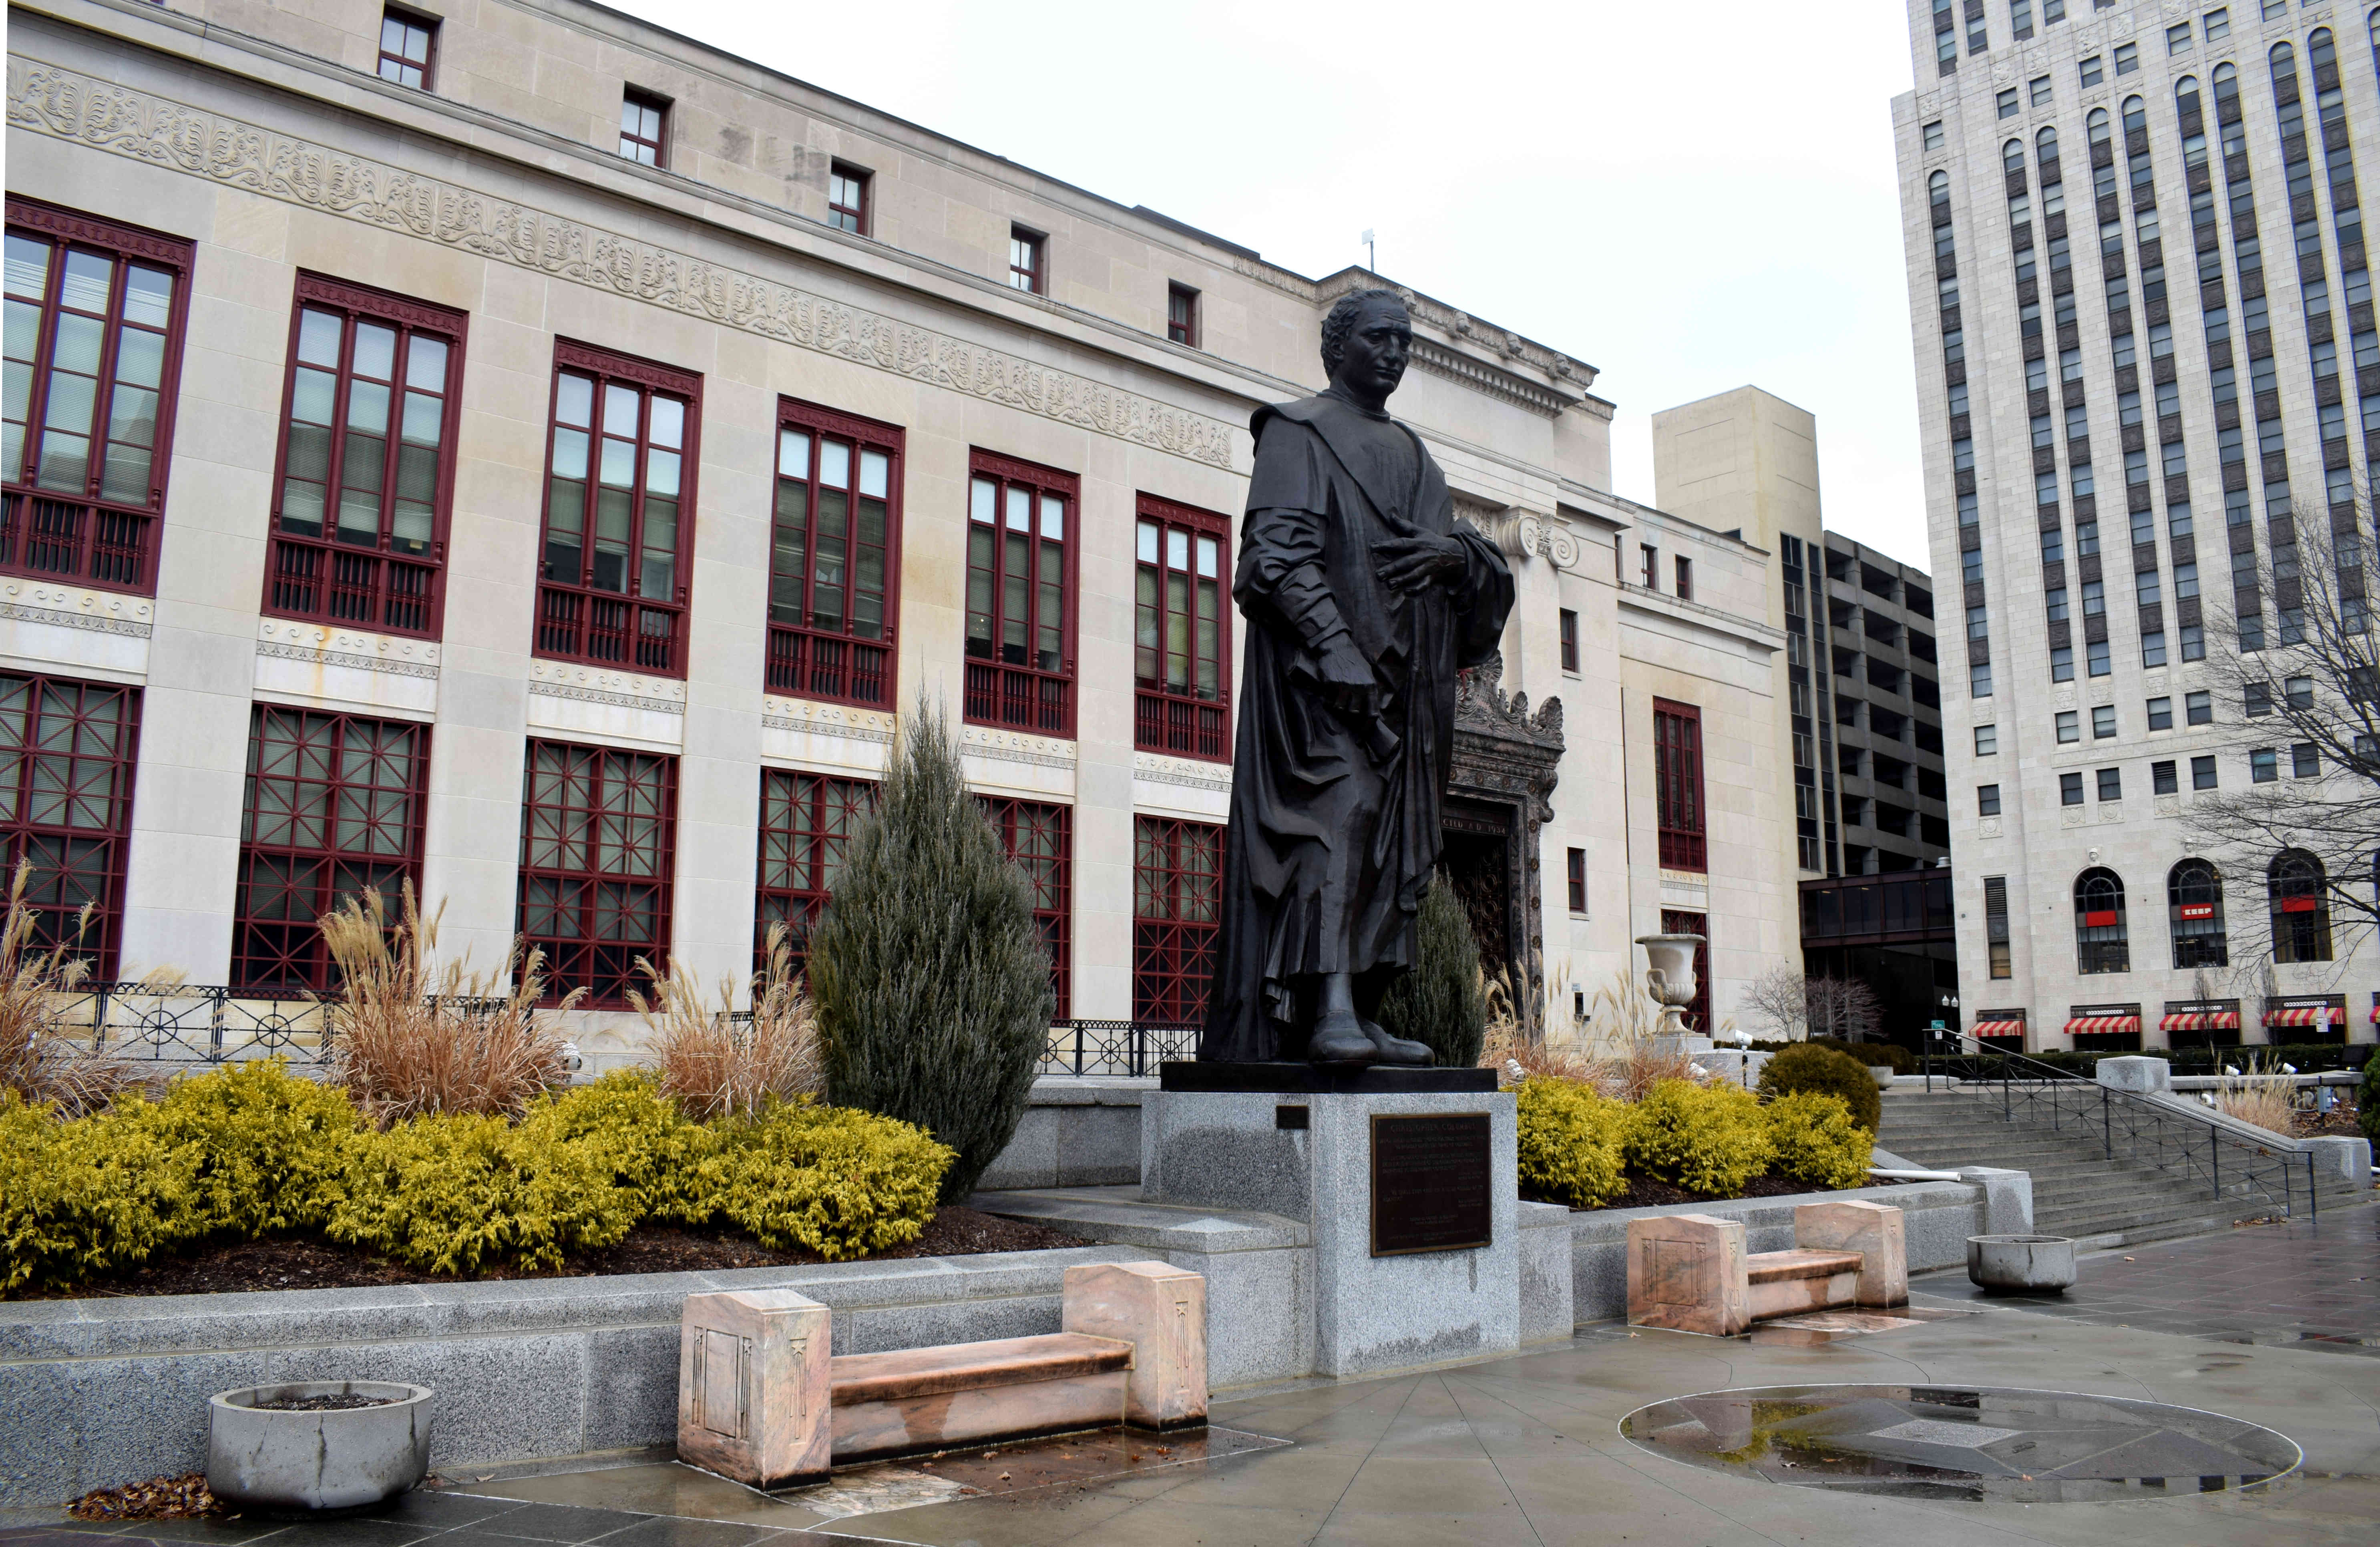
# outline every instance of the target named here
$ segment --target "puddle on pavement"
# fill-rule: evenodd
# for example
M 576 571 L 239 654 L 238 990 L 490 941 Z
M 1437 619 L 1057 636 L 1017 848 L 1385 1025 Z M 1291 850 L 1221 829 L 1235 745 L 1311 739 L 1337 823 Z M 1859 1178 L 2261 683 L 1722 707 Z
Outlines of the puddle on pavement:
M 1103 1431 L 983 1446 L 838 1469 L 828 1482 L 773 1493 L 773 1498 L 833 1519 L 972 1497 L 1004 1494 L 1056 1486 L 1081 1485 L 1164 1468 L 1218 1460 L 1286 1445 L 1291 1442 L 1211 1425 L 1203 1431 L 1161 1434 L 1126 1431 Z
M 2216 1413 L 2119 1398 L 2034 1390 L 1845 1384 L 1749 1388 L 1699 1394 L 1642 1407 L 1621 1420 L 1621 1432 L 1633 1444 L 1675 1461 L 1790 1485 L 1959 1502 L 2057 1503 L 2132 1499 L 2258 1488 L 2298 1467 L 2302 1456 L 2294 1443 L 2273 1430 Z

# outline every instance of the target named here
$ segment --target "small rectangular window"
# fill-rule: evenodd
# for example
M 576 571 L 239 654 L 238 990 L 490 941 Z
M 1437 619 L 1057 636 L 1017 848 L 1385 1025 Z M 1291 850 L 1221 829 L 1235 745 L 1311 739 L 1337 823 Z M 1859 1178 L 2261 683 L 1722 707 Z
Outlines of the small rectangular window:
M 2277 750 L 2270 748 L 2251 750 L 2250 756 L 2252 774 L 2252 781 L 2259 783 L 2275 781 L 2277 778 Z
M 2146 707 L 2148 728 L 2152 731 L 2170 730 L 2173 724 L 2172 705 L 2170 697 L 2161 696 L 2148 700 Z
M 841 162 L 832 163 L 829 191 L 829 224 L 849 233 L 863 236 L 871 235 L 870 210 L 872 173 Z
M 1997 725 L 1993 724 L 1973 727 L 1973 743 L 1975 755 L 1997 755 Z
M 1567 881 L 1569 911 L 1574 914 L 1585 914 L 1587 911 L 1586 870 L 1586 852 L 1582 847 L 1567 849 Z
M 2193 36 L 2192 25 L 2188 20 L 2169 27 L 2167 30 L 2167 42 L 2169 55 L 2183 54 L 2191 49 Z
M 2061 744 L 2075 743 L 2081 741 L 2080 718 L 2079 711 L 2057 711 L 2055 721 L 2057 742 Z
M 1990 978 L 1998 979 L 2010 978 L 2012 970 L 2009 907 L 2005 877 L 1993 876 L 1985 878 L 1985 907 Z
M 2108 641 L 2089 641 L 2086 646 L 2088 674 L 2095 678 L 2109 675 L 2111 671 L 2111 654 Z
M 2065 806 L 2080 806 L 2084 801 L 2083 776 L 2079 771 L 2063 773 L 2059 776 L 2061 804 Z
M 1009 283 L 1012 287 L 1036 295 L 1046 294 L 1045 257 L 1046 238 L 1021 226 L 1013 226 L 1009 248 Z
M 2117 712 L 2113 706 L 2095 706 L 2092 711 L 2093 739 L 2106 739 L 2113 737 L 2118 733 Z
M 2211 691 L 2201 690 L 2188 693 L 2185 698 L 2185 716 L 2187 724 L 2194 726 L 2212 723 Z
M 2249 718 L 2265 718 L 2274 713 L 2269 683 L 2251 683 L 2244 687 L 2244 713 Z
M 2119 77 L 2136 72 L 2139 67 L 2136 43 L 2128 42 L 2117 46 L 2114 52 L 2115 72 Z
M 1693 599 L 1693 572 L 1691 559 L 1682 555 L 1674 559 L 1675 595 L 1682 599 Z
M 2054 683 L 2073 681 L 2073 651 L 2070 647 L 2054 647 L 2050 653 L 2052 679 Z
M 1925 152 L 1933 152 L 1942 149 L 1945 142 L 1942 121 L 1937 119 L 1923 126 L 1922 134 L 1922 148 Z
M 2142 640 L 2143 665 L 2149 668 L 2162 667 L 2168 664 L 2168 658 L 2166 635 L 2162 630 L 2154 630 L 2143 634 Z
M 1179 284 L 1169 284 L 1167 333 L 1171 342 L 1195 348 L 1199 346 L 1199 291 Z
M 2017 115 L 2021 110 L 2019 92 L 2015 88 L 2009 88 L 1997 92 L 1998 117 L 2006 118 Z
M 2311 710 L 2313 707 L 2313 678 L 2310 675 L 2294 675 L 2286 679 L 2284 684 L 2285 698 L 2289 707 L 2293 710 Z
M 384 9 L 380 39 L 377 73 L 385 80 L 424 91 L 433 90 L 433 59 L 439 25 L 438 20 L 393 6 Z
M 1578 632 L 1578 615 L 1575 610 L 1564 609 L 1559 611 L 1560 661 L 1561 669 L 1566 671 L 1575 672 L 1581 671 Z
M 2291 746 L 2292 776 L 2301 779 L 2319 778 L 2321 772 L 2318 748 L 2316 743 L 2303 742 Z
M 2121 800 L 2120 768 L 2109 767 L 2096 770 L 2096 797 L 2101 803 Z
M 2154 794 L 2163 795 L 2178 793 L 2179 785 L 2177 764 L 2170 760 L 2153 762 L 2152 768 Z
M 1642 574 L 1642 584 L 1649 590 L 1658 590 L 1658 550 L 1651 545 L 1640 545 L 1640 552 Z
M 2103 56 L 2095 54 L 2080 60 L 2079 70 L 2080 85 L 2086 89 L 2100 84 L 2103 79 Z
M 2033 79 L 2029 83 L 2029 106 L 2039 107 L 2049 104 L 2052 100 L 2052 78 L 2046 74 Z
M 631 87 L 624 91 L 619 139 L 619 153 L 623 158 L 658 168 L 667 166 L 666 128 L 669 103 L 664 99 Z
M 1973 663 L 1970 669 L 1970 697 L 1978 699 L 1992 696 L 1994 692 L 1991 668 L 1988 663 Z
M 2197 790 L 2206 790 L 2217 788 L 2217 759 L 2212 755 L 2193 756 L 2191 761 L 2192 789 Z
M 2000 786 L 1996 783 L 1979 785 L 1977 789 L 1979 816 L 1996 816 L 2001 814 Z
M 2204 34 L 2206 41 L 2211 43 L 2222 41 L 2228 37 L 2230 26 L 2228 7 L 2221 7 L 2205 13 L 2204 19 Z

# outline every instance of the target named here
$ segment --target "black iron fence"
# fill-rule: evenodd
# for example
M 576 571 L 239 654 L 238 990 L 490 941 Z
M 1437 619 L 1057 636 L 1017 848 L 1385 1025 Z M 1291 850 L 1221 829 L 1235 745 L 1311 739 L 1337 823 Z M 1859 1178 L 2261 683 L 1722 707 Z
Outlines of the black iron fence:
M 1118 1021 L 1074 1019 L 1055 1023 L 1037 1072 L 1041 1077 L 1154 1076 L 1162 1061 L 1195 1058 L 1199 1031 L 1198 1027 Z
M 2059 1068 L 1955 1031 L 1925 1033 L 1921 1054 L 1926 1091 L 1939 1079 L 1943 1089 L 1974 1099 L 2010 1123 L 2026 1123 L 2099 1142 L 2105 1158 L 2147 1166 L 2206 1190 L 2210 1198 L 2262 1203 L 2293 1217 L 2298 1178 L 2304 1178 L 2309 1217 L 2318 1215 L 2315 1160 L 2311 1152 L 2275 1149 L 2218 1121 L 2216 1116 L 2100 1085 L 2092 1076 Z

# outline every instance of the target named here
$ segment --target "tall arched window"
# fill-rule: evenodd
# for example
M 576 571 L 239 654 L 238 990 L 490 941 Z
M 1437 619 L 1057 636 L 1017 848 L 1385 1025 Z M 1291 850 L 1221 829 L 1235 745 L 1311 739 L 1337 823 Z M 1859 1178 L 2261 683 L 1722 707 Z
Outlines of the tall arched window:
M 2023 142 L 2020 139 L 2011 138 L 2003 147 L 2003 160 L 2004 171 L 2010 173 L 2022 173 L 2025 168 Z
M 2327 961 L 2333 959 L 2325 869 L 2318 858 L 2301 850 L 2289 850 L 2277 856 L 2268 869 L 2268 898 L 2271 913 L 2275 961 L 2282 963 Z
M 1946 211 L 1949 201 L 1949 181 L 1946 172 L 1938 170 L 1934 173 L 1929 180 L 1929 197 L 1932 207 L 1937 211 Z
M 2036 136 L 2035 151 L 2037 159 L 2043 162 L 2056 161 L 2059 154 L 2056 129 L 2045 127 Z
M 2074 885 L 2074 903 L 2079 972 L 2085 974 L 2129 972 L 2129 949 L 2122 881 L 2113 871 L 2099 867 L 2083 871 Z
M 2174 968 L 2182 969 L 2228 965 L 2228 937 L 2219 871 L 2206 860 L 2192 858 L 2179 862 L 2168 874 L 2169 917 Z

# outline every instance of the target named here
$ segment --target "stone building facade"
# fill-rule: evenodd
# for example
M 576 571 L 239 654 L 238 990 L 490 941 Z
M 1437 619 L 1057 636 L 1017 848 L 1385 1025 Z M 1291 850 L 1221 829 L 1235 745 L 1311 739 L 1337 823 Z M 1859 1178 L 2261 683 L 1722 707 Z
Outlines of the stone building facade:
M 338 894 L 406 877 L 445 906 L 443 949 L 490 965 L 522 931 L 589 1000 L 577 1034 L 598 1058 L 625 1056 L 639 1029 L 617 1006 L 640 954 L 740 979 L 769 921 L 813 916 L 900 725 L 922 697 L 948 710 L 975 787 L 1036 885 L 1065 1018 L 1177 1022 L 1196 1015 L 1227 787 L 1237 625 L 1227 593 L 1254 407 L 1318 387 L 1318 322 L 1365 272 L 1312 280 L 1150 210 L 1125 207 L 619 14 L 568 0 L 36 2 L 9 8 L 7 511 L 0 546 L 0 692 L 23 754 L 9 852 L 34 859 L 53 920 L 90 898 L 103 978 L 166 967 L 243 994 L 295 996 L 325 981 L 310 921 Z M 1792 945 L 1792 876 L 1774 864 L 1788 807 L 1767 750 L 1777 631 L 1766 622 L 1767 551 L 1609 495 L 1610 409 L 1585 362 L 1409 290 L 1418 336 L 1397 411 L 1424 431 L 1466 513 L 1512 557 L 1522 596 L 1499 666 L 1467 689 L 1449 862 L 1530 1021 L 1568 1035 L 1575 1009 L 1671 913 L 1707 921 L 1718 1004 Z M 1693 562 L 1691 595 L 1627 570 L 1641 541 Z
M 2319 920 L 2319 948 L 2275 953 L 2267 921 L 2309 900 L 2286 893 L 2279 853 L 2247 875 L 2221 875 L 2184 840 L 2182 816 L 2203 791 L 2240 789 L 2291 762 L 2291 749 L 2260 744 L 2252 706 L 2215 691 L 2208 655 L 2286 636 L 2295 598 L 2264 578 L 2294 573 L 2305 531 L 2369 545 L 2370 429 L 2380 422 L 2380 336 L 2375 332 L 2353 147 L 2380 144 L 2380 12 L 2325 3 L 2110 4 L 1909 0 L 1916 91 L 1894 101 L 1934 570 L 1944 581 L 1943 614 L 1965 624 L 1943 680 L 1962 995 L 1968 1029 L 2046 1047 L 2159 1047 L 2188 1041 L 2371 1039 L 2380 961 L 2370 937 Z

